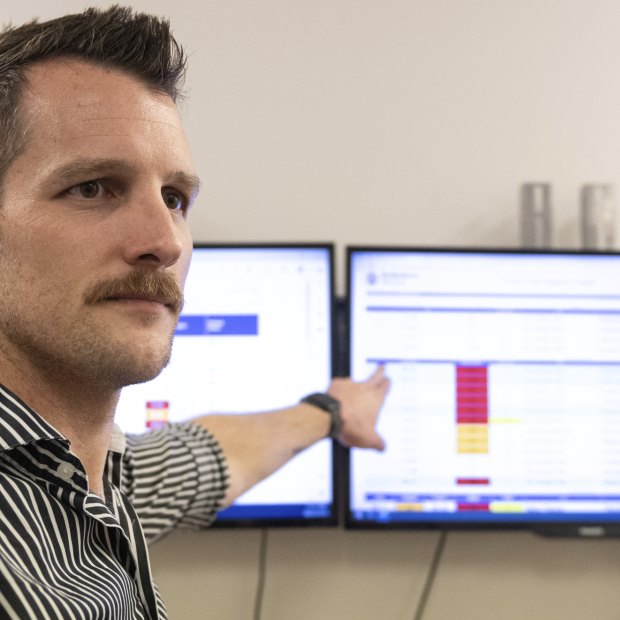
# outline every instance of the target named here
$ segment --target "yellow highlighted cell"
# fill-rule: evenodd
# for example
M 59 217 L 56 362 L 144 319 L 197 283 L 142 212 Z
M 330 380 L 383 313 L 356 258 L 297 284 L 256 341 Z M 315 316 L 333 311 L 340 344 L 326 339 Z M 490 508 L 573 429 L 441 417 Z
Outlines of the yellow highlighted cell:
M 521 503 L 513 502 L 490 502 L 489 507 L 489 511 L 497 513 L 521 513 L 525 512 L 525 508 Z
M 489 451 L 487 446 L 462 446 L 458 445 L 457 452 L 460 454 L 487 454 Z
M 489 432 L 488 425 L 461 424 L 457 425 L 457 433 L 459 437 L 464 436 L 468 436 L 472 435 L 477 436 L 483 436 L 487 437 Z
M 488 453 L 489 449 L 489 432 L 488 425 L 472 424 L 459 424 L 457 427 L 457 452 L 461 454 L 466 454 L 470 453 L 477 454 L 481 454 Z
M 421 503 L 401 503 L 397 505 L 397 512 L 423 512 L 423 507 Z

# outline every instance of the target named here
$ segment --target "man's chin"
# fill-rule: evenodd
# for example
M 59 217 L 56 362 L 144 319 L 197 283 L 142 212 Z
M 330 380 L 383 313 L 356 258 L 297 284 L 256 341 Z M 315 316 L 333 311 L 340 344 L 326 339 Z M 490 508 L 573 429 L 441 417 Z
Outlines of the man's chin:
M 170 343 L 165 346 L 158 346 L 150 349 L 145 347 L 125 348 L 121 349 L 113 359 L 101 360 L 107 369 L 107 374 L 102 367 L 104 376 L 102 378 L 106 379 L 105 375 L 114 389 L 120 389 L 126 386 L 148 382 L 158 376 L 170 361 L 171 350 Z
M 165 367 L 165 365 L 153 370 L 151 369 L 131 373 L 127 373 L 126 378 L 121 381 L 122 385 L 121 387 L 125 387 L 131 385 L 146 383 L 154 379 L 159 376 Z
M 161 374 L 161 373 L 168 364 L 170 360 L 170 349 L 164 355 L 154 358 L 148 360 L 142 359 L 141 362 L 136 364 L 128 376 L 129 382 L 125 385 L 130 385 L 148 382 Z

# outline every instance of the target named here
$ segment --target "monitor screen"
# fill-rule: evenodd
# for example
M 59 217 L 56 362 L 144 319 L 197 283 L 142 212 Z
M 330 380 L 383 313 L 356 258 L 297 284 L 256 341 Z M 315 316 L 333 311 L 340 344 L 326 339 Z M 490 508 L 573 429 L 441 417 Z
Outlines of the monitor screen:
M 150 382 L 124 388 L 118 405 L 116 421 L 126 433 L 141 433 L 168 423 L 182 421 L 208 413 L 240 413 L 265 411 L 295 404 L 308 393 L 326 390 L 332 375 L 332 348 L 333 250 L 331 245 L 242 245 L 194 246 L 192 261 L 185 288 L 185 304 L 176 330 L 170 363 L 159 376 Z M 298 455 L 282 469 L 256 486 L 219 514 L 216 525 L 327 524 L 335 522 L 332 441 L 324 440 Z
M 349 462 L 347 524 L 352 527 L 526 527 L 550 534 L 617 535 L 620 523 L 620 254 L 606 253 L 358 248 L 348 248 L 351 375 L 362 379 L 378 364 L 384 364 L 393 383 L 378 425 L 388 445 L 385 453 L 351 450 Z

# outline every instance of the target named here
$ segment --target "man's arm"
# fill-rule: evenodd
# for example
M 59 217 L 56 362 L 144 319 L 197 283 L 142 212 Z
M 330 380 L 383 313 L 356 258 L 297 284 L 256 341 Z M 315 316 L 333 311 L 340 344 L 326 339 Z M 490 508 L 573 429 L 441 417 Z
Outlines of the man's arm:
M 210 430 L 219 442 L 227 459 L 230 476 L 230 485 L 223 505 L 230 505 L 237 497 L 281 467 L 297 454 L 328 435 L 331 419 L 325 411 L 311 404 L 301 403 L 294 406 L 272 412 L 238 415 L 208 415 L 191 421 Z M 389 381 L 384 374 L 384 370 L 381 366 L 364 382 L 355 382 L 350 379 L 334 378 L 328 389 L 328 393 L 340 401 L 343 426 L 337 438 L 345 446 L 384 450 L 384 442 L 375 429 L 379 412 L 389 388 Z

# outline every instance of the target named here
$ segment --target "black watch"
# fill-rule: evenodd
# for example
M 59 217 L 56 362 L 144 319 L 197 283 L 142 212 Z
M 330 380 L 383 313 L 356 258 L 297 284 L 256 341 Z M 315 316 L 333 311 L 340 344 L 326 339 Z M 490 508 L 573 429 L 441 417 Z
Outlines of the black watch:
M 307 403 L 317 407 L 328 413 L 331 417 L 331 423 L 328 436 L 335 439 L 340 433 L 342 429 L 343 423 L 340 411 L 340 402 L 329 394 L 325 393 L 313 393 L 301 399 L 300 403 Z

